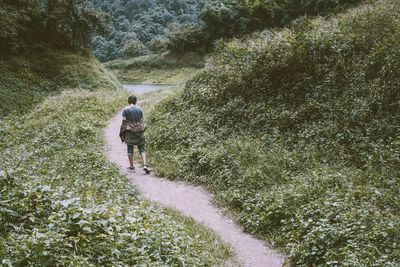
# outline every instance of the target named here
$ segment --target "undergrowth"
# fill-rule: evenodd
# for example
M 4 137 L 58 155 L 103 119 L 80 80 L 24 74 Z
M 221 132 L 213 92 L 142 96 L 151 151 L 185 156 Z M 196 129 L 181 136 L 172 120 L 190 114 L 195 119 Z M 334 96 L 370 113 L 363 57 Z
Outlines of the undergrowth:
M 287 252 L 292 263 L 301 266 L 398 266 L 400 262 L 400 221 L 399 212 L 400 143 L 399 139 L 400 89 L 400 16 L 398 3 L 388 1 L 379 4 L 365 5 L 328 19 L 298 20 L 291 28 L 278 31 L 264 32 L 257 37 L 220 44 L 206 69 L 187 83 L 183 91 L 161 103 L 153 110 L 150 120 L 152 126 L 148 133 L 152 163 L 160 175 L 165 175 L 172 179 L 182 179 L 207 186 L 214 192 L 219 203 L 230 208 L 247 231 L 254 233 Z
M 127 96 L 118 90 L 118 84 L 109 83 L 113 79 L 107 72 L 103 74 L 91 65 L 90 60 L 86 63 L 80 58 L 77 66 L 70 65 L 77 57 L 73 55 L 63 68 L 67 77 L 58 77 L 65 81 L 64 91 L 47 98 L 18 116 L 11 114 L 0 122 L 0 264 L 6 266 L 132 266 L 141 265 L 164 266 L 208 266 L 217 265 L 231 257 L 232 253 L 214 234 L 190 220 L 182 218 L 174 212 L 160 208 L 142 199 L 125 176 L 120 175 L 117 167 L 110 163 L 104 156 L 103 129 L 107 121 L 117 108 L 124 104 Z M 76 74 L 81 69 L 86 73 Z M 11 77 L 13 73 L 6 73 L 7 77 Z

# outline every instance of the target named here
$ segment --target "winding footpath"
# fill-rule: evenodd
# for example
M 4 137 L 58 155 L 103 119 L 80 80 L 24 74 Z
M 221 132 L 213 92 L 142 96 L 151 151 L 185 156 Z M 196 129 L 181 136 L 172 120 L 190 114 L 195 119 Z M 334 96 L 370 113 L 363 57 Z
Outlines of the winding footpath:
M 121 172 L 127 175 L 145 198 L 158 203 L 164 206 L 173 208 L 201 223 L 207 226 L 217 233 L 223 241 L 231 245 L 234 249 L 238 259 L 242 266 L 257 267 L 275 267 L 282 266 L 284 261 L 284 257 L 271 249 L 265 246 L 263 242 L 242 231 L 232 220 L 211 204 L 212 195 L 202 188 L 186 184 L 181 182 L 171 181 L 161 178 L 154 177 L 150 175 L 145 175 L 140 166 L 136 166 L 137 170 L 136 173 L 129 173 L 126 168 L 128 164 L 125 145 L 120 142 L 119 135 L 119 131 L 122 115 L 120 112 L 109 121 L 105 131 L 106 147 L 108 159 L 119 166 Z

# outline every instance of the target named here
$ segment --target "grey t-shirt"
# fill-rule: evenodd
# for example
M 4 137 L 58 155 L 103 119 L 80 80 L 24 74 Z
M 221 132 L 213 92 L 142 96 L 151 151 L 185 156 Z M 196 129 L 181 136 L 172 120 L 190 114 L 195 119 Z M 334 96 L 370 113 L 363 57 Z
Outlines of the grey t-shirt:
M 141 108 L 137 106 L 128 106 L 123 110 L 123 114 L 122 115 L 128 120 L 134 122 L 140 122 L 143 118 L 143 112 Z

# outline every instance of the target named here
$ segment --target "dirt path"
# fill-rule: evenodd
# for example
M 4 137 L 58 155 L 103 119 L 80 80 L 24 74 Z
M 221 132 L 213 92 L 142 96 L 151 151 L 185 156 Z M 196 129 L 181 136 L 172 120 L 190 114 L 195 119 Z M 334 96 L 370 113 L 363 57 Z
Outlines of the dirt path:
M 107 156 L 110 161 L 116 163 L 120 168 L 121 172 L 126 174 L 136 186 L 143 196 L 152 201 L 158 202 L 162 205 L 174 208 L 178 210 L 183 214 L 191 217 L 195 220 L 207 226 L 219 234 L 221 238 L 235 249 L 238 259 L 244 266 L 259 267 L 274 267 L 282 266 L 283 262 L 283 257 L 266 246 L 260 241 L 250 235 L 245 233 L 229 218 L 211 204 L 212 195 L 200 187 L 196 187 L 179 182 L 173 182 L 168 180 L 147 175 L 137 166 L 137 173 L 131 173 L 126 170 L 128 164 L 125 145 L 121 143 L 118 135 L 122 114 L 118 113 L 115 117 L 110 120 L 105 131 L 105 135 L 107 147 Z

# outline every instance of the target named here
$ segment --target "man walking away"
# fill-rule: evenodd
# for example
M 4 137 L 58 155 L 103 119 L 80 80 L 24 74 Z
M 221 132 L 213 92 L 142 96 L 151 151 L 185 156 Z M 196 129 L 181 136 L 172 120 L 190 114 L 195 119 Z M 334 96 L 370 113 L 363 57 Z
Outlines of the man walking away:
M 128 99 L 129 106 L 123 110 L 123 121 L 121 126 L 120 133 L 121 140 L 127 144 L 128 156 L 130 166 L 127 168 L 131 171 L 135 171 L 133 156 L 134 147 L 137 146 L 142 160 L 143 168 L 146 174 L 151 173 L 147 165 L 147 162 L 145 150 L 145 138 L 144 134 L 145 128 L 144 120 L 143 111 L 140 107 L 136 105 L 137 101 L 137 96 L 130 96 Z

